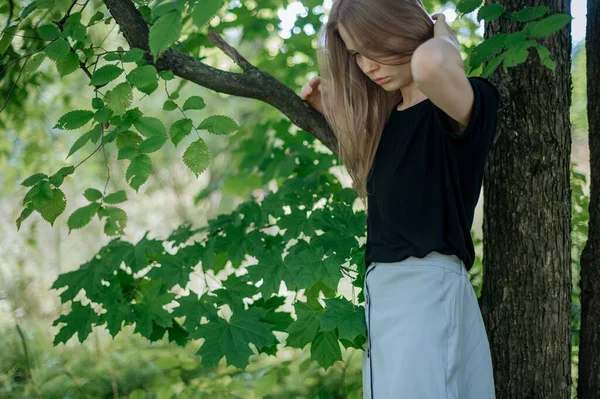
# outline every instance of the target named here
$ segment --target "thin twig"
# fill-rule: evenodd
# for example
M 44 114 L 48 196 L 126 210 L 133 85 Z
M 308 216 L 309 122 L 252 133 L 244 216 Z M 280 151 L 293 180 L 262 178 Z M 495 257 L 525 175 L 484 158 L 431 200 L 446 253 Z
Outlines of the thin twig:
M 226 54 L 235 62 L 246 72 L 256 69 L 253 65 L 242 56 L 235 48 L 231 46 L 212 29 L 209 29 L 208 35 L 218 48 L 219 48 Z
M 24 63 L 19 72 L 19 74 L 17 78 L 11 87 L 4 103 L 1 109 L 0 108 L 0 113 L 4 110 L 8 103 L 10 97 L 13 90 L 17 84 L 28 61 L 29 61 L 30 57 L 24 62 Z

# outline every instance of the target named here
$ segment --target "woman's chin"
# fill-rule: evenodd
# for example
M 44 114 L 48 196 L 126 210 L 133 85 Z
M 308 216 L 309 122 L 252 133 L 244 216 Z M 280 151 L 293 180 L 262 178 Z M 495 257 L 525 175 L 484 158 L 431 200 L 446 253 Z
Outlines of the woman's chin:
M 386 91 L 390 92 L 397 91 L 399 88 L 397 84 L 394 80 L 393 77 L 392 79 L 383 85 L 380 86 Z

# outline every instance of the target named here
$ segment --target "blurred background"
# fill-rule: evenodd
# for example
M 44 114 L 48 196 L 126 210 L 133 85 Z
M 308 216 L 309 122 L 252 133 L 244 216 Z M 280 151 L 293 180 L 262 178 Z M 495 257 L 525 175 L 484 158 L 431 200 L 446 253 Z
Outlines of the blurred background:
M 229 366 L 212 372 L 204 369 L 194 355 L 200 344 L 190 344 L 184 349 L 165 339 L 151 344 L 128 327 L 113 340 L 105 328 L 96 328 L 82 345 L 74 337 L 65 345 L 52 346 L 58 328 L 51 324 L 62 311 L 58 292 L 50 289 L 58 274 L 75 269 L 92 257 L 111 239 L 104 234 L 102 224 L 95 219 L 84 228 L 68 232 L 66 217 L 87 202 L 81 194 L 88 187 L 104 187 L 107 171 L 104 156 L 100 153 L 89 159 L 77 172 L 77 179 L 68 179 L 62 187 L 67 197 L 67 210 L 52 226 L 36 214 L 26 220 L 18 232 L 15 223 L 21 211 L 25 188 L 20 186 L 22 180 L 33 173 L 54 171 L 68 163 L 80 162 L 93 147 L 88 143 L 87 153 L 67 159 L 67 155 L 77 136 L 74 131 L 59 131 L 52 128 L 61 115 L 81 100 L 81 88 L 88 84 L 84 74 L 74 74 L 67 80 L 42 81 L 35 93 L 30 93 L 19 117 L 30 122 L 18 129 L 0 130 L 0 348 L 0 398 L 161 398 L 182 397 L 239 398 L 362 398 L 361 352 L 351 349 L 343 352 L 344 362 L 336 364 L 325 373 L 310 357 L 309 348 L 302 350 L 282 349 L 277 356 L 254 356 L 246 373 Z M 148 231 L 155 237 L 165 237 L 185 222 L 199 228 L 218 215 L 230 212 L 245 199 L 238 194 L 254 186 L 253 195 L 262 196 L 261 182 L 236 179 L 234 165 L 241 152 L 240 145 L 257 133 L 252 128 L 263 121 L 284 118 L 278 111 L 258 101 L 218 94 L 190 83 L 177 88 L 182 98 L 197 94 L 207 100 L 206 115 L 222 113 L 237 121 L 241 128 L 234 136 L 204 135 L 213 157 L 209 169 L 196 178 L 181 161 L 184 148 L 168 146 L 153 155 L 154 166 L 151 178 L 138 193 L 123 185 L 125 166 L 108 152 L 106 161 L 110 167 L 109 192 L 126 189 L 130 200 L 122 208 L 129 214 L 125 239 L 135 243 Z M 324 23 L 332 2 L 289 2 L 284 8 L 260 9 L 253 17 L 265 20 L 255 31 L 244 32 L 232 22 L 241 11 L 249 12 L 258 6 L 255 2 L 230 1 L 228 6 L 231 11 L 211 20 L 211 26 L 230 22 L 232 27 L 224 31 L 224 39 L 254 64 L 272 74 L 299 93 L 300 87 L 317 72 L 314 50 L 316 30 L 315 22 Z M 571 115 L 574 200 L 574 221 L 586 222 L 589 167 L 584 35 L 586 15 L 585 0 L 572 0 L 573 86 Z M 442 9 L 449 24 L 458 31 L 461 43 L 478 43 L 484 31 L 473 14 L 457 21 L 454 3 L 443 3 L 430 10 L 432 14 Z M 473 230 L 478 258 L 471 281 L 480 295 L 482 197 L 477 208 Z M 114 48 L 127 45 L 114 23 L 97 27 L 92 33 Z M 237 66 L 216 48 L 203 51 L 204 62 L 216 68 L 235 71 Z M 167 97 L 134 98 L 145 112 L 158 113 Z M 586 238 L 578 234 L 573 239 L 574 279 L 577 273 L 578 255 Z M 339 292 L 351 298 L 357 297 L 350 282 L 342 280 Z M 336 167 L 331 170 L 349 188 L 349 179 Z M 192 278 L 191 284 L 200 293 L 204 280 Z M 44 62 L 39 70 L 52 70 L 53 64 Z M 168 125 L 168 114 L 161 114 L 161 119 Z

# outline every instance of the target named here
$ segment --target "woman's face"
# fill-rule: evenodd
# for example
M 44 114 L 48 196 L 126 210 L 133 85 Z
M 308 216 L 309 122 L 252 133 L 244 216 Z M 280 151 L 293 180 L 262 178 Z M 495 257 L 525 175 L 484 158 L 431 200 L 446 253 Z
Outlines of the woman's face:
M 412 76 L 409 62 L 402 65 L 388 65 L 375 61 L 371 60 L 357 52 L 344 27 L 340 24 L 338 27 L 339 33 L 348 51 L 355 60 L 362 72 L 374 81 L 379 78 L 385 78 L 387 79 L 375 83 L 380 84 L 383 89 L 387 91 L 396 91 L 412 82 Z

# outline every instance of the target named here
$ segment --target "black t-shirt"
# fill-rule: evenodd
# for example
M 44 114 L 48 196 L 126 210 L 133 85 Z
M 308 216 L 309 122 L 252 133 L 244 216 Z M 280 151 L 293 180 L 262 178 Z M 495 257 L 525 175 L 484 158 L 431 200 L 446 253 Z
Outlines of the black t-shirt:
M 401 111 L 394 109 L 382 135 L 367 184 L 368 194 L 367 238 L 365 258 L 367 267 L 370 262 L 394 262 L 403 260 L 411 256 L 422 258 L 432 251 L 457 255 L 464 263 L 468 271 L 472 268 L 475 254 L 470 232 L 475 208 L 480 194 L 485 163 L 495 135 L 500 97 L 494 85 L 483 77 L 468 77 L 474 92 L 473 110 L 468 125 L 463 133 L 457 134 L 453 131 L 449 116 L 428 99 Z

